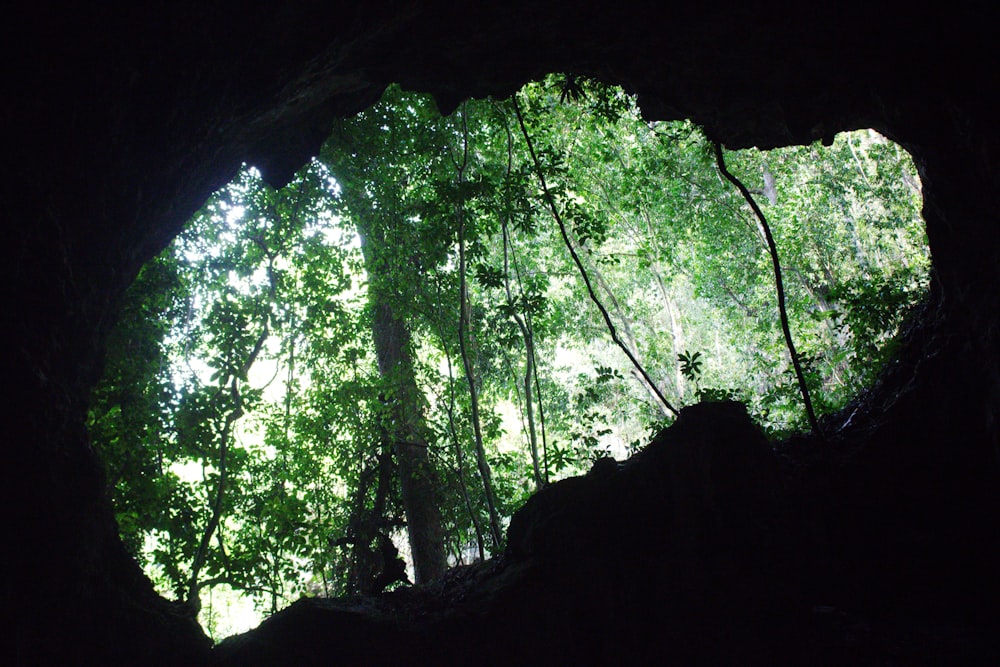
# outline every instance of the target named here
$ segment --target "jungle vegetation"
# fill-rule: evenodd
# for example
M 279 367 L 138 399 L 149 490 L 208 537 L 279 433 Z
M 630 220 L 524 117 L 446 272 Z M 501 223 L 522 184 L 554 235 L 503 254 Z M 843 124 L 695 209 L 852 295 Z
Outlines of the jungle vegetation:
M 470 100 L 443 118 L 429 97 L 390 87 L 376 106 L 335 124 L 321 153 L 281 189 L 270 188 L 251 165 L 209 200 L 170 247 L 144 267 L 125 297 L 87 420 L 91 438 L 107 467 L 107 482 L 123 541 L 163 594 L 182 603 L 216 638 L 231 632 L 219 600 L 240 596 L 268 614 L 304 595 L 356 595 L 433 579 L 449 567 L 498 554 L 509 517 L 538 487 L 586 470 L 600 456 L 626 458 L 673 418 L 673 409 L 704 400 L 741 400 L 772 438 L 810 428 L 793 362 L 798 361 L 817 414 L 834 412 L 872 383 L 891 352 L 906 313 L 926 294 L 929 266 L 917 173 L 906 151 L 871 130 L 840 134 L 828 145 L 720 152 L 766 217 L 780 258 L 794 359 L 782 334 L 766 234 L 744 197 L 721 173 L 714 147 L 691 122 L 647 122 L 625 92 L 582 77 L 552 76 L 505 100 Z

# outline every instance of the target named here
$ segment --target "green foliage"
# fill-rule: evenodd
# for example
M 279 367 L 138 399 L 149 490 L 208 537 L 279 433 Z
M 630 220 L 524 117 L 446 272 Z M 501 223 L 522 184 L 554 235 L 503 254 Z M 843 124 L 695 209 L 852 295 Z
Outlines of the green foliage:
M 153 260 L 143 268 L 122 304 L 119 325 L 110 334 L 103 382 L 94 390 L 88 415 L 88 427 L 97 450 L 108 466 L 108 485 L 125 546 L 141 562 L 145 562 L 144 544 L 146 535 L 165 526 L 169 520 L 166 501 L 173 494 L 174 480 L 164 474 L 164 461 L 175 448 L 169 437 L 168 424 L 170 412 L 176 404 L 176 396 L 168 376 L 168 325 L 182 315 L 184 285 L 176 263 L 168 254 Z
M 697 383 L 702 373 L 702 368 L 701 353 L 697 351 L 693 353 L 686 351 L 677 355 L 680 366 L 680 370 L 682 374 L 687 380 Z
M 105 374 L 91 401 L 87 427 L 108 471 L 108 486 L 124 542 L 164 592 L 183 600 L 196 587 L 234 589 L 271 611 L 304 593 L 348 593 L 356 578 L 349 541 L 363 512 L 377 513 L 399 542 L 403 514 L 397 471 L 380 502 L 377 478 L 386 424 L 397 418 L 386 406 L 398 390 L 382 379 L 372 338 L 373 292 L 408 324 L 430 459 L 438 475 L 445 545 L 454 562 L 467 562 L 490 515 L 475 469 L 474 431 L 459 353 L 458 220 L 462 221 L 468 267 L 468 343 L 498 507 L 506 518 L 535 490 L 528 435 L 535 426 L 539 463 L 552 479 L 585 471 L 596 457 L 632 454 L 668 421 L 619 350 L 610 345 L 605 324 L 590 303 L 551 217 L 508 101 L 468 101 L 453 117 L 440 118 L 430 98 L 390 87 L 377 105 L 335 127 L 319 161 L 306 166 L 286 188 L 271 189 L 249 168 L 208 201 L 169 250 L 143 268 L 121 305 L 121 319 L 110 337 Z M 779 329 L 769 259 L 755 219 L 716 172 L 708 142 L 690 122 L 646 122 L 623 91 L 582 76 L 560 75 L 526 87 L 519 96 L 549 189 L 590 277 L 627 345 L 662 392 L 673 401 L 742 400 L 773 435 L 802 427 L 798 392 Z M 926 292 L 929 265 L 915 168 L 901 149 L 871 131 L 839 135 L 832 144 L 730 153 L 726 162 L 753 191 L 769 219 L 782 257 L 791 323 L 818 409 L 834 411 L 876 378 L 906 313 Z M 525 393 L 529 340 L 533 346 L 530 413 Z
M 768 256 L 759 230 L 747 207 L 716 173 L 708 143 L 690 123 L 645 123 L 632 108 L 609 125 L 582 105 L 548 96 L 542 88 L 527 107 L 534 112 L 536 143 L 561 156 L 549 160 L 558 165 L 556 187 L 572 220 L 604 220 L 600 234 L 592 234 L 587 223 L 582 226 L 592 278 L 598 277 L 617 326 L 633 341 L 630 345 L 667 394 L 689 401 L 705 396 L 700 386 L 742 386 L 755 412 L 768 415 L 768 426 L 782 431 L 800 425 L 795 402 L 768 403 L 783 386 L 787 363 L 782 346 Z M 839 136 L 831 146 L 794 147 L 763 153 L 745 151 L 728 156 L 729 165 L 754 190 L 772 224 L 783 263 L 793 333 L 804 353 L 812 358 L 812 381 L 826 410 L 835 409 L 876 376 L 884 356 L 872 353 L 872 344 L 885 350 L 907 308 L 920 299 L 926 288 L 927 256 L 915 170 L 902 151 L 871 131 Z M 688 348 L 698 349 L 714 358 L 705 378 L 686 377 L 677 359 Z M 577 319 L 579 331 L 598 330 L 598 318 L 582 309 L 569 309 L 565 316 Z

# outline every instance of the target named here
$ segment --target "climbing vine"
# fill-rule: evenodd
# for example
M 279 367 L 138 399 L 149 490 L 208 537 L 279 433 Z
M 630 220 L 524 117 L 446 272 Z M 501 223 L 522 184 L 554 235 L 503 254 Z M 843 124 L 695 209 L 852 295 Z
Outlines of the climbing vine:
M 221 636 L 236 629 L 222 625 L 214 606 L 224 593 L 251 599 L 261 613 L 278 609 L 303 594 L 372 593 L 436 576 L 445 568 L 501 552 L 506 521 L 530 494 L 553 479 L 581 472 L 596 458 L 634 453 L 683 406 L 702 400 L 742 400 L 772 436 L 812 427 L 874 379 L 908 309 L 924 295 L 929 264 L 921 219 L 919 181 L 906 153 L 871 130 L 838 136 L 832 144 L 725 153 L 688 122 L 647 122 L 626 93 L 583 76 L 560 76 L 530 85 L 509 100 L 471 100 L 443 119 L 430 98 L 391 87 L 372 109 L 337 124 L 320 156 L 280 190 L 268 186 L 250 165 L 207 203 L 169 249 L 144 268 L 128 295 L 112 339 L 105 377 L 93 394 L 87 425 L 103 458 L 123 540 L 160 588 Z

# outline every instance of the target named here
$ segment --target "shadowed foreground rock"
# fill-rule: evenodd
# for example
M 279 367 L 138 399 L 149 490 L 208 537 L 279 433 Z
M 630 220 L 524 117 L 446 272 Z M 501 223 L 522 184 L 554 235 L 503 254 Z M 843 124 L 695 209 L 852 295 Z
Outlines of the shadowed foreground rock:
M 880 573 L 867 568 L 844 574 L 830 570 L 814 534 L 826 519 L 803 509 L 802 497 L 785 490 L 781 463 L 739 403 L 712 403 L 689 407 L 644 450 L 622 465 L 604 458 L 587 475 L 558 482 L 535 495 L 512 519 L 507 552 L 494 561 L 457 570 L 434 586 L 399 591 L 376 598 L 348 600 L 303 599 L 264 622 L 257 630 L 225 641 L 214 652 L 219 665 L 422 664 L 587 664 L 932 664 L 974 661 L 1000 655 L 1000 644 L 981 625 L 947 623 L 940 616 L 902 617 L 863 605 L 847 612 L 804 584 L 813 577 L 857 590 Z

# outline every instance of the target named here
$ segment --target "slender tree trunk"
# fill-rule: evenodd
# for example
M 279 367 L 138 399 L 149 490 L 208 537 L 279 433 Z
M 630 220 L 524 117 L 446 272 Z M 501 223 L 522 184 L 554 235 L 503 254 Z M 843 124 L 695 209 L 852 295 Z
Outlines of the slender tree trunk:
M 534 360 L 535 356 L 534 339 L 531 331 L 522 317 L 515 310 L 511 313 L 521 333 L 525 348 L 525 373 L 523 379 L 525 408 L 530 452 L 536 489 L 540 489 L 545 483 L 539 458 L 538 443 L 534 412 L 532 380 L 534 376 Z M 504 283 L 508 301 L 512 304 L 516 304 L 510 284 L 508 251 L 509 239 L 506 220 L 502 220 L 502 233 L 504 268 Z
M 455 420 L 455 395 L 453 367 L 450 354 L 447 350 L 445 340 L 442 334 L 442 349 L 444 349 L 448 372 L 448 389 L 449 393 L 447 410 L 449 429 L 455 449 L 460 490 L 468 513 L 473 524 L 477 539 L 477 544 L 480 560 L 485 560 L 485 540 L 481 520 L 472 503 L 465 480 L 464 452 L 457 431 Z
M 500 519 L 492 483 L 491 471 L 486 455 L 482 433 L 475 373 L 471 357 L 469 353 L 467 337 L 469 325 L 469 306 L 465 273 L 464 236 L 460 230 L 459 241 L 461 296 L 460 310 L 459 341 L 462 359 L 470 394 L 471 419 L 474 432 L 477 463 L 484 488 L 484 493 L 490 517 L 490 530 L 494 547 L 499 547 L 502 541 L 502 534 L 500 526 Z
M 234 425 L 243 415 L 242 398 L 239 387 L 239 377 L 245 377 L 261 352 L 269 333 L 266 316 L 262 331 L 249 355 L 236 376 L 228 376 L 223 379 L 215 394 L 214 400 L 220 400 L 228 387 L 233 406 L 232 410 L 227 414 L 218 428 L 219 440 L 219 451 L 217 463 L 218 475 L 210 516 L 203 530 L 191 567 L 185 603 L 192 617 L 196 617 L 201 609 L 200 590 L 208 584 L 199 580 L 201 572 L 207 561 L 209 545 L 220 525 L 224 512 L 228 481 L 228 452 Z
M 653 223 L 647 208 L 643 206 L 640 217 L 645 224 L 645 234 L 654 248 L 650 269 L 664 305 L 665 323 L 669 328 L 671 333 L 671 354 L 669 358 L 676 361 L 677 355 L 685 351 L 686 346 L 679 314 L 670 291 L 663 276 L 660 262 L 658 258 L 662 256 Z M 685 381 L 679 364 L 674 363 L 674 383 L 675 394 L 679 397 L 684 396 Z
M 403 507 L 406 516 L 415 583 L 431 582 L 446 570 L 447 562 L 440 505 L 438 477 L 429 456 L 423 394 L 417 383 L 411 349 L 411 334 L 403 300 L 403 281 L 414 280 L 415 272 L 406 263 L 414 261 L 413 251 L 404 247 L 409 215 L 405 199 L 406 177 L 393 168 L 403 145 L 393 113 L 372 128 L 350 130 L 345 123 L 335 128 L 336 143 L 342 143 L 339 149 L 330 149 L 325 159 L 337 176 L 342 198 L 356 227 L 368 277 L 368 297 L 374 343 L 385 403 L 382 425 L 396 459 Z M 378 147 L 361 149 L 356 145 L 371 139 Z M 352 134 L 361 130 L 366 136 Z
M 453 157 L 459 194 L 459 200 L 456 207 L 460 290 L 458 339 L 461 355 L 470 394 L 470 408 L 476 448 L 476 458 L 484 489 L 484 494 L 489 513 L 491 535 L 495 549 L 499 548 L 502 542 L 502 535 L 499 516 L 489 463 L 486 457 L 479 410 L 477 380 L 469 348 L 469 331 L 471 324 L 471 306 L 468 294 L 467 271 L 465 244 L 466 218 L 462 190 L 469 152 L 467 120 L 464 104 L 462 110 L 463 145 L 461 162 Z
M 523 319 L 515 313 L 514 318 L 525 342 L 526 354 L 526 367 L 524 380 L 526 413 L 529 429 L 529 441 L 536 484 L 536 489 L 548 483 L 549 474 L 543 403 L 536 359 L 536 351 L 534 343 L 534 332 L 530 310 L 526 307 Z M 510 264 L 509 259 L 513 259 L 520 295 L 525 296 L 513 244 L 510 237 L 508 223 L 511 216 L 511 185 L 510 180 L 513 162 L 514 146 L 513 136 L 507 116 L 498 104 L 494 107 L 500 112 L 507 139 L 507 162 L 505 170 L 505 208 L 501 216 L 504 265 L 504 279 L 508 301 L 514 303 L 510 282 Z M 539 464 L 537 435 L 535 427 L 532 384 L 538 401 L 538 413 L 541 432 L 543 462 Z
M 664 308 L 667 318 L 667 322 L 671 332 L 671 347 L 672 359 L 677 360 L 677 355 L 685 351 L 685 342 L 683 328 L 678 310 L 666 287 L 661 275 L 654 265 L 653 270 L 664 304 Z M 675 364 L 675 391 L 678 396 L 683 395 L 684 380 L 679 364 Z
M 220 431 L 219 455 L 217 463 L 218 469 L 218 478 L 209 519 L 204 529 L 191 567 L 187 595 L 185 602 L 189 614 L 196 618 L 202 608 L 200 594 L 203 583 L 199 581 L 201 571 L 207 561 L 209 545 L 220 524 L 224 510 L 224 499 L 226 494 L 228 478 L 228 448 L 233 425 L 243 414 L 239 404 L 238 382 L 234 377 L 231 388 L 235 404 L 233 412 L 226 416 Z
M 379 546 L 382 540 L 388 539 L 387 531 L 390 525 L 385 511 L 390 490 L 392 473 L 392 444 L 388 431 L 380 427 L 380 441 L 377 451 L 375 463 L 366 467 L 362 464 L 347 536 L 342 542 L 351 545 L 351 555 L 348 574 L 348 587 L 351 592 L 371 595 L 380 592 L 389 581 L 385 581 L 387 570 L 392 564 L 384 561 L 379 552 Z M 369 490 L 376 475 L 374 502 L 369 510 L 368 504 Z M 380 579 L 384 583 L 379 586 Z

